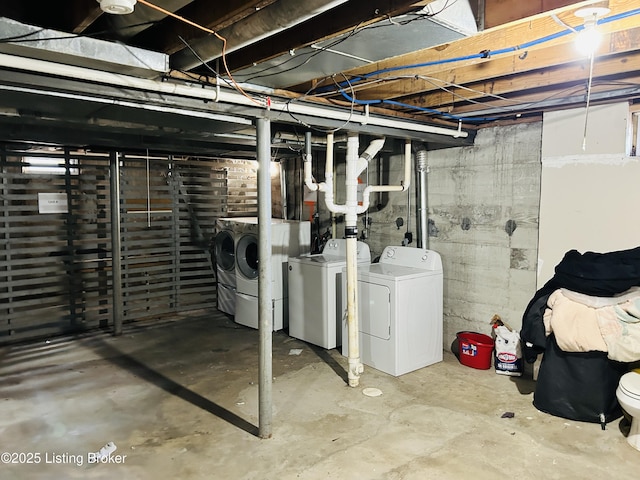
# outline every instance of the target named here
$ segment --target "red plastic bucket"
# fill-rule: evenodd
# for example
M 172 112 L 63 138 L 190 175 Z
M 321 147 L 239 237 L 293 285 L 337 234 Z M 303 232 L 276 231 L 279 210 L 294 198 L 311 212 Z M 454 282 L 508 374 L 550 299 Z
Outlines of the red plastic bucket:
M 490 336 L 473 332 L 458 332 L 456 335 L 458 340 L 459 350 L 459 359 L 462 364 L 477 369 L 489 369 L 491 366 L 491 361 L 494 345 L 494 341 Z

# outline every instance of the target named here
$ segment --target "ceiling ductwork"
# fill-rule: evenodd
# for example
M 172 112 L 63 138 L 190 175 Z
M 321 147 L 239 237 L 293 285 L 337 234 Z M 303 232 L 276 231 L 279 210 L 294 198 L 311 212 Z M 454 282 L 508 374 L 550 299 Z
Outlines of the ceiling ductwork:
M 22 56 L 28 58 L 43 60 L 64 64 L 92 68 L 97 70 L 137 76 L 144 78 L 158 78 L 168 71 L 169 58 L 166 54 L 84 36 L 71 36 L 67 33 L 24 24 L 7 18 L 0 18 L 0 30 L 5 38 L 16 39 L 15 41 L 0 42 L 0 53 Z M 28 43 L 22 40 L 29 39 Z
M 298 0 L 281 0 L 277 2 L 259 10 L 253 14 L 229 27 L 216 32 L 222 37 L 226 39 L 226 54 L 230 53 L 236 50 L 299 24 L 346 2 L 346 0 L 306 0 L 302 2 Z M 222 42 L 213 37 L 206 37 L 189 45 L 197 54 L 200 59 L 188 48 L 174 54 L 171 58 L 171 65 L 173 69 L 185 71 L 190 70 L 201 65 L 202 61 L 209 62 L 222 56 Z

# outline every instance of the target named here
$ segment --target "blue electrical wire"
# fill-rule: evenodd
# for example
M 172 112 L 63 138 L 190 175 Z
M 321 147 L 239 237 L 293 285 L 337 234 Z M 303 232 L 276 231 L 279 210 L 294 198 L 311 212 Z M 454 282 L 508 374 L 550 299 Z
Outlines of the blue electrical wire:
M 356 76 L 351 79 L 335 84 L 335 87 L 329 86 L 318 89 L 314 93 L 323 93 L 332 92 L 337 87 L 338 92 L 346 99 L 353 103 L 361 105 L 384 104 L 394 105 L 414 110 L 437 114 L 449 118 L 461 121 L 492 121 L 498 118 L 469 118 L 452 115 L 433 109 L 424 108 L 389 100 L 374 100 L 360 101 L 350 96 L 344 91 L 345 87 L 352 87 L 359 82 L 367 80 L 374 76 L 408 69 L 419 68 L 481 58 L 487 58 L 530 48 L 537 45 L 561 38 L 584 29 L 584 24 L 573 29 L 568 29 L 518 45 L 493 51 L 487 50 L 474 54 L 447 59 L 386 68 Z M 608 23 L 640 14 L 640 8 L 597 20 L 597 25 Z
M 361 105 L 378 105 L 383 104 L 392 105 L 413 110 L 434 114 L 447 118 L 453 119 L 457 121 L 474 122 L 485 122 L 498 120 L 500 117 L 464 117 L 451 114 L 434 109 L 412 105 L 392 100 L 358 100 L 350 96 L 341 88 L 340 93 L 345 99 L 354 104 Z

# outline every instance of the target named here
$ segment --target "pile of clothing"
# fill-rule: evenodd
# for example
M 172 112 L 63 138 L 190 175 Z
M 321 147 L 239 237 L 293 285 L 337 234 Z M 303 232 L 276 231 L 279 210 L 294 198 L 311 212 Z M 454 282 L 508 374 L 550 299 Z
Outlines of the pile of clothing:
M 606 352 L 609 359 L 621 362 L 632 362 L 640 360 L 640 287 L 633 287 L 625 293 L 611 297 L 594 297 L 564 289 L 557 289 L 549 296 L 543 318 L 546 336 L 554 333 L 559 347 L 566 352 L 582 352 L 597 351 Z
M 534 396 L 534 404 L 539 410 L 566 418 L 603 424 L 622 415 L 615 393 L 620 378 L 629 368 L 629 364 L 640 360 L 640 248 L 604 253 L 569 251 L 555 268 L 555 275 L 533 297 L 524 313 L 521 334 L 524 359 L 531 364 L 543 353 Z

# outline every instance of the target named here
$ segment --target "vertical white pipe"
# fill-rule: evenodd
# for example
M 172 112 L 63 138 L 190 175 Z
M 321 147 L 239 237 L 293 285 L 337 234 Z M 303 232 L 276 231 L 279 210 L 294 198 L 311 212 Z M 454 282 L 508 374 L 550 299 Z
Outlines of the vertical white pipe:
M 326 139 L 326 151 L 325 174 L 325 182 L 329 172 L 332 180 L 333 177 L 334 133 L 328 133 Z M 331 224 L 332 238 L 337 238 L 337 224 L 335 212 L 330 209 L 331 214 L 330 216 L 331 220 Z M 335 188 L 332 181 L 330 186 L 331 190 L 331 196 L 335 198 Z
M 404 161 L 405 161 L 404 178 L 399 185 L 370 185 L 365 188 L 363 192 L 363 198 L 362 205 L 358 205 L 356 213 L 364 213 L 369 209 L 371 193 L 376 192 L 408 191 L 411 184 L 411 141 L 407 140 L 405 144 Z M 369 160 L 377 153 L 385 141 L 381 139 L 377 141 L 376 140 L 370 145 L 374 145 L 377 147 L 370 151 Z M 363 156 L 360 156 L 360 160 L 367 159 Z
M 363 365 L 360 358 L 359 341 L 358 307 L 357 288 L 357 200 L 358 152 L 359 141 L 357 136 L 350 135 L 347 140 L 346 195 L 345 233 L 346 241 L 346 267 L 347 301 L 348 352 L 348 382 L 350 387 L 358 387 L 360 375 L 363 371 Z
M 265 118 L 256 119 L 257 134 L 258 182 L 258 232 L 259 236 L 258 255 L 259 262 L 258 277 L 258 312 L 259 334 L 259 438 L 270 438 L 272 434 L 272 345 L 273 318 L 272 290 L 271 281 L 272 275 L 270 258 L 272 245 L 271 232 L 271 177 L 270 173 L 271 153 L 271 135 L 270 120 Z

